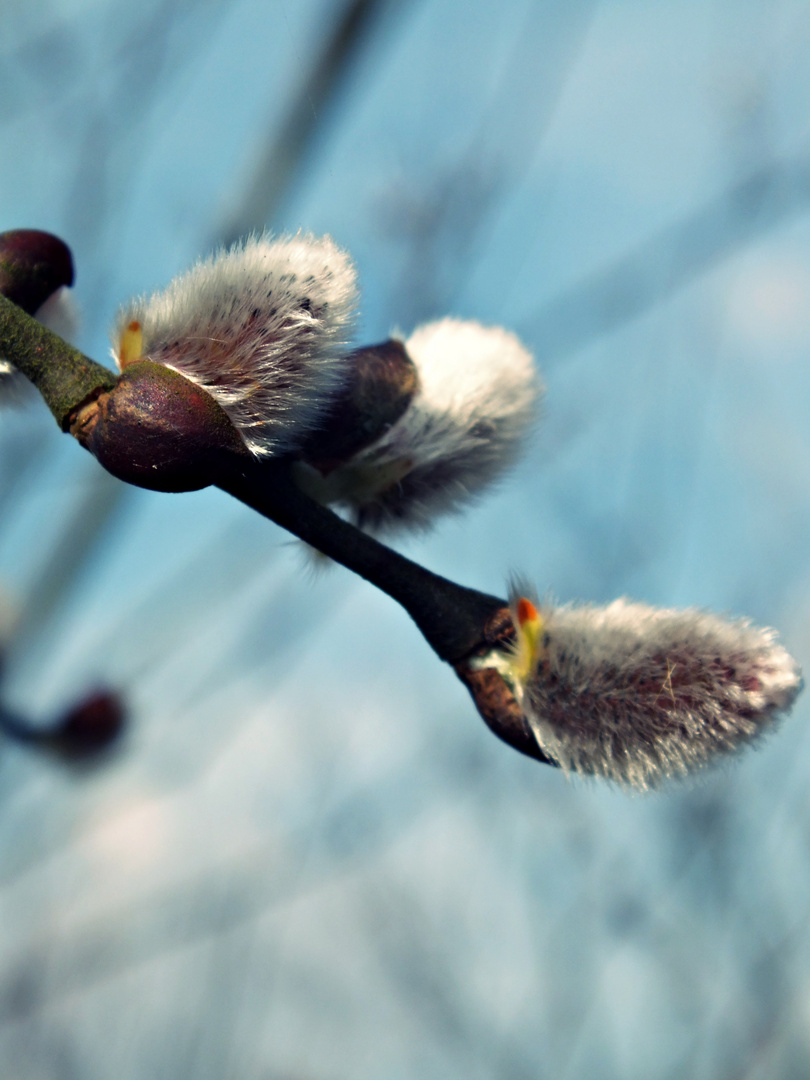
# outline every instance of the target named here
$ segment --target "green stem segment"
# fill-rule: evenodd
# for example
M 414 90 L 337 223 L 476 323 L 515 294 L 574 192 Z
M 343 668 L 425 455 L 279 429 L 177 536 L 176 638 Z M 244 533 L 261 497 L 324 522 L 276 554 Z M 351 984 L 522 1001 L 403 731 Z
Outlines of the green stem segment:
M 0 296 L 0 357 L 6 359 L 36 386 L 63 431 L 68 430 L 72 414 L 85 402 L 103 390 L 112 389 L 118 377 L 111 371 L 87 357 L 40 324 L 4 296 Z

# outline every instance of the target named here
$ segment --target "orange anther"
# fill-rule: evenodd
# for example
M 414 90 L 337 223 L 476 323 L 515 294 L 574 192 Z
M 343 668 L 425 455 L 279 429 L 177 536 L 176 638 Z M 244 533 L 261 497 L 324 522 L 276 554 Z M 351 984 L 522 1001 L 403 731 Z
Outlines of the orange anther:
M 518 599 L 516 612 L 518 621 L 521 627 L 530 621 L 535 622 L 539 619 L 539 614 L 536 608 L 532 602 L 526 598 L 522 597 Z

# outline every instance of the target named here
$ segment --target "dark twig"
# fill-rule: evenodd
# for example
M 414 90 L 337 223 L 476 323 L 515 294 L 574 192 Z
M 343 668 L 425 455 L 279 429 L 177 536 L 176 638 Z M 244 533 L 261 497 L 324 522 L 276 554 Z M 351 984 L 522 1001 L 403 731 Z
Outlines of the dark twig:
M 63 430 L 70 430 L 114 475 L 155 490 L 190 490 L 212 483 L 381 589 L 405 608 L 439 657 L 454 666 L 491 730 L 514 748 L 541 761 L 546 760 L 504 681 L 495 672 L 481 673 L 470 668 L 470 660 L 513 635 L 508 608 L 502 599 L 461 586 L 431 572 L 395 552 L 309 498 L 292 481 L 287 460 L 259 462 L 232 447 L 238 437 L 212 399 L 170 369 L 147 363 L 129 365 L 120 379 L 49 332 L 10 301 L 0 295 L 0 353 L 36 385 Z M 210 461 L 203 452 L 206 438 L 211 438 Z M 223 421 L 232 437 L 223 436 Z
M 451 663 L 461 660 L 480 644 L 482 623 L 495 611 L 504 606 L 504 601 L 460 586 L 427 570 L 387 547 L 303 494 L 291 480 L 286 462 L 263 464 L 240 458 L 216 483 L 220 487 L 328 556 L 380 588 L 406 609 L 440 658 Z
M 382 544 L 306 496 L 293 484 L 287 463 L 262 464 L 240 457 L 216 479 L 219 487 L 385 592 L 409 613 L 432 648 L 441 659 L 453 665 L 460 679 L 465 683 L 490 730 L 516 750 L 548 764 L 555 764 L 542 751 L 504 680 L 494 670 L 476 671 L 469 665 L 472 658 L 509 639 L 514 632 L 506 601 L 459 585 L 433 573 Z

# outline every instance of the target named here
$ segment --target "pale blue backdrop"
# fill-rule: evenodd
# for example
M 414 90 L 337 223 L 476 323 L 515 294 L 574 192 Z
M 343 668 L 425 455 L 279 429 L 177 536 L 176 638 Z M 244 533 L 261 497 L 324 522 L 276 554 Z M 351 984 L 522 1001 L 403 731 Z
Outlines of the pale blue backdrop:
M 804 1080 L 810 1073 L 810 740 L 804 701 L 766 745 L 693 784 L 642 797 L 565 777 L 519 756 L 490 736 L 451 671 L 440 666 L 400 609 L 340 569 L 313 576 L 300 549 L 280 531 L 215 490 L 174 497 L 127 489 L 108 479 L 39 405 L 0 416 L 0 608 L 10 645 L 4 700 L 41 720 L 100 679 L 125 690 L 133 718 L 123 751 L 105 767 L 77 776 L 9 744 L 0 745 L 0 1075 L 17 1078 L 345 1080 L 576 1080 Z M 558 598 L 606 601 L 622 594 L 659 605 L 699 605 L 776 626 L 802 664 L 810 658 L 810 7 L 799 0 L 366 0 L 28 0 L 0 4 L 0 228 L 43 227 L 64 236 L 76 255 L 81 348 L 103 360 L 115 307 L 131 294 L 158 287 L 222 240 L 253 228 L 329 232 L 356 257 L 362 290 L 361 342 L 445 313 L 509 326 L 536 352 L 547 387 L 542 420 L 525 460 L 491 497 L 402 548 L 437 571 L 493 593 L 517 570 Z

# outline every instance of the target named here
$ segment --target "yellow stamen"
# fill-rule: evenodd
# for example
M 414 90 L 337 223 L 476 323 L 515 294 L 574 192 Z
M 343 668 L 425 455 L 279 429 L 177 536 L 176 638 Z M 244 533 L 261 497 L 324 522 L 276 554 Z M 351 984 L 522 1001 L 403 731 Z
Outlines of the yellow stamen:
M 473 670 L 492 668 L 499 672 L 520 702 L 527 686 L 535 672 L 543 647 L 544 621 L 539 611 L 531 601 L 524 597 L 513 599 L 510 607 L 515 634 L 515 641 L 506 647 L 496 647 L 470 662 Z
M 131 321 L 121 334 L 119 345 L 119 365 L 122 370 L 128 365 L 142 358 L 143 338 L 141 324 L 137 321 Z
M 516 642 L 513 663 L 513 677 L 518 684 L 523 684 L 529 679 L 539 657 L 543 628 L 543 619 L 535 606 L 528 598 L 520 597 L 514 605 L 514 612 L 516 636 Z

